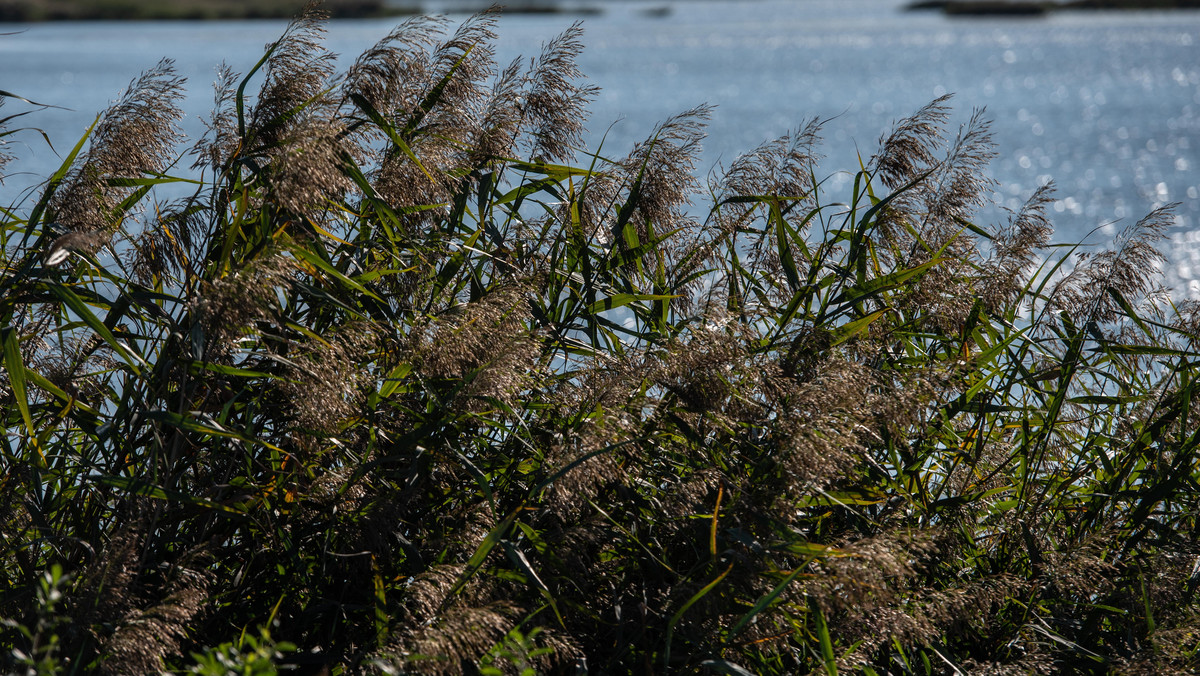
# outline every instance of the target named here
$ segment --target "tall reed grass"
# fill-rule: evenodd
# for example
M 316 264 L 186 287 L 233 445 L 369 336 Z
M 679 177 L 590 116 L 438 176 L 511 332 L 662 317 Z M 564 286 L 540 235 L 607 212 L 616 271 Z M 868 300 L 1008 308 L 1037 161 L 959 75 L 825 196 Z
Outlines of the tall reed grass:
M 1156 274 L 1169 210 L 1154 211 L 1100 251 L 1051 245 L 1048 186 L 996 226 L 972 221 L 993 189 L 984 169 L 996 151 L 981 112 L 953 131 L 945 97 L 897 122 L 872 156 L 854 162 L 849 190 L 833 195 L 815 169 L 823 123 L 814 119 L 699 179 L 695 167 L 709 109 L 700 107 L 663 121 L 632 149 L 579 149 L 593 90 L 576 69 L 583 31 L 574 25 L 529 61 L 493 62 L 496 14 L 477 15 L 455 28 L 429 17 L 408 19 L 339 75 L 323 42 L 321 14 L 309 9 L 246 72 L 222 71 L 207 134 L 179 154 L 181 80 L 167 61 L 146 72 L 87 132 L 35 197 L 2 211 L 0 519 L 0 636 L 5 670 L 16 673 L 403 673 L 436 674 L 570 673 L 877 674 L 1182 673 L 1200 667 L 1197 425 L 1200 316 L 1194 303 L 1174 304 Z M 183 199 L 155 197 L 169 183 Z

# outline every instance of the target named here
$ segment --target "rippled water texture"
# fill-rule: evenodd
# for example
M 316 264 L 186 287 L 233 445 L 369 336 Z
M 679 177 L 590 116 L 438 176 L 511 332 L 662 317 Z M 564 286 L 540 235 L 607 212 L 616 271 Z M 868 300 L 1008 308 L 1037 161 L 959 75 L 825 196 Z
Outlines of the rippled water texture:
M 1054 178 L 1059 196 L 1052 213 L 1059 241 L 1103 241 L 1153 208 L 1166 202 L 1182 201 L 1170 249 L 1169 281 L 1183 294 L 1200 297 L 1200 132 L 1200 11 L 1061 13 L 1038 19 L 947 18 L 935 13 L 903 13 L 896 0 L 723 0 L 598 2 L 603 11 L 585 20 L 587 50 L 581 60 L 584 71 L 603 90 L 591 119 L 593 145 L 605 136 L 604 154 L 621 155 L 659 120 L 700 103 L 717 104 L 704 157 L 704 170 L 814 117 L 827 118 L 824 173 L 856 167 L 858 151 L 868 156 L 891 122 L 946 92 L 955 93 L 955 125 L 967 120 L 973 107 L 987 107 L 1001 153 L 991 171 L 1002 184 L 997 200 L 1014 208 L 1040 183 Z M 190 83 L 188 132 L 200 131 L 198 117 L 208 109 L 214 68 L 223 59 L 236 69 L 248 69 L 283 28 L 283 22 L 53 24 L 1 27 L 0 48 L 0 89 L 74 110 L 45 112 L 25 119 L 47 131 L 59 152 L 65 152 L 96 113 L 136 75 L 164 56 L 175 59 Z M 570 15 L 513 15 L 501 19 L 500 61 L 536 53 L 542 43 L 572 22 Z M 330 47 L 352 57 L 385 34 L 395 21 L 337 21 L 330 25 Z M 38 137 L 26 134 L 12 169 L 45 176 L 58 163 Z M 9 203 L 34 176 L 11 176 L 0 194 Z M 848 178 L 835 173 L 829 181 L 834 188 Z M 980 217 L 986 222 L 1004 217 L 992 211 Z

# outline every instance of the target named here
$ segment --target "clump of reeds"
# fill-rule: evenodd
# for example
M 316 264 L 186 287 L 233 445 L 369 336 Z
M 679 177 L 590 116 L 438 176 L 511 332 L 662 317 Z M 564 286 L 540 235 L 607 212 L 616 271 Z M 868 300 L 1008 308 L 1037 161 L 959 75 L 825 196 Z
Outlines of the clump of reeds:
M 578 72 L 579 26 L 547 42 L 540 55 L 502 67 L 493 62 L 495 15 L 487 12 L 450 31 L 443 20 L 412 18 L 337 75 L 322 40 L 322 17 L 309 9 L 245 76 L 223 70 L 208 133 L 189 151 L 203 179 L 188 198 L 152 202 L 176 156 L 179 80 L 164 62 L 133 83 L 29 204 L 2 212 L 0 411 L 0 641 L 4 670 L 28 673 L 262 670 L 405 673 L 1179 673 L 1200 669 L 1197 582 L 1198 313 L 1193 305 L 1172 306 L 1156 275 L 1168 211 L 1153 212 L 1101 251 L 1050 255 L 1049 187 L 995 227 L 972 221 L 992 188 L 984 169 L 994 152 L 986 116 L 977 112 L 953 135 L 945 97 L 897 123 L 837 196 L 816 175 L 822 123 L 808 122 L 711 173 L 705 200 L 694 172 L 708 110 L 702 106 L 665 121 L 617 161 L 579 148 L 592 90 Z

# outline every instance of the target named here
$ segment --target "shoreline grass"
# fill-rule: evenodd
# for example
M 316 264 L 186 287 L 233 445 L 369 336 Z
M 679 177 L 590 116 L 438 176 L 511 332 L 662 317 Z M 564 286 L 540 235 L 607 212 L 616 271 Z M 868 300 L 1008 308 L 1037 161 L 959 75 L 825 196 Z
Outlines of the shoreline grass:
M 633 148 L 579 148 L 589 103 L 598 95 L 575 66 L 584 41 L 579 24 L 548 41 L 533 59 L 496 64 L 494 12 L 451 26 L 443 18 L 411 17 L 339 74 L 323 41 L 324 16 L 309 8 L 256 63 L 221 70 L 205 135 L 180 148 L 182 80 L 167 60 L 145 72 L 92 126 L 33 198 L 0 211 L 0 646 L 0 669 L 15 674 L 235 673 L 514 674 L 547 673 L 891 674 L 1180 673 L 1200 671 L 1200 391 L 1200 303 L 1173 303 L 1159 276 L 1170 207 L 1149 213 L 1096 252 L 1052 244 L 1047 185 L 999 224 L 972 220 L 995 189 L 985 170 L 996 151 L 982 111 L 954 129 L 946 96 L 897 121 L 869 156 L 850 159 L 854 181 L 836 191 L 815 172 L 826 121 L 808 120 L 699 180 L 697 159 L 710 109 L 703 105 L 664 120 Z M 155 189 L 191 185 L 189 197 L 164 200 Z M 191 165 L 201 178 L 173 178 L 171 168 Z

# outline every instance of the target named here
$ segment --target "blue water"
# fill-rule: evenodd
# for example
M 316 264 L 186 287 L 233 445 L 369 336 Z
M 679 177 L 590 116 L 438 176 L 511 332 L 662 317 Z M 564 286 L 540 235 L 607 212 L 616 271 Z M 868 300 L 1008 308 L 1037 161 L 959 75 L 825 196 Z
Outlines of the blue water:
M 954 127 L 966 120 L 975 106 L 988 109 L 1000 151 L 990 173 L 1002 184 L 995 196 L 1000 204 L 1016 208 L 1035 187 L 1053 178 L 1059 189 L 1052 213 L 1059 242 L 1090 238 L 1099 243 L 1160 204 L 1181 201 L 1168 252 L 1167 279 L 1180 295 L 1200 296 L 1200 136 L 1200 11 L 1060 13 L 1039 19 L 947 18 L 935 13 L 902 13 L 899 0 L 608 0 L 599 15 L 587 17 L 582 69 L 603 92 L 592 107 L 591 143 L 606 135 L 604 154 L 618 156 L 649 133 L 656 122 L 701 103 L 716 103 L 701 172 L 813 117 L 828 118 L 823 169 L 835 191 L 849 180 L 837 170 L 855 168 L 858 152 L 868 156 L 892 122 L 944 93 L 955 93 Z M 285 26 L 280 21 L 204 23 L 92 23 L 1 26 L 0 51 L 0 88 L 41 102 L 67 107 L 23 118 L 45 130 L 60 153 L 69 148 L 96 113 L 142 71 L 166 55 L 189 80 L 187 132 L 195 134 L 211 102 L 210 83 L 221 60 L 244 72 Z M 536 53 L 542 44 L 576 19 L 570 15 L 511 15 L 500 20 L 499 62 Z M 0 193 L 5 203 L 58 164 L 39 135 L 19 134 L 12 171 Z M 389 31 L 394 20 L 334 21 L 329 27 L 329 46 L 349 60 Z M 12 101 L 0 110 L 7 115 L 23 108 Z M 1004 217 L 995 211 L 983 214 L 985 221 Z

